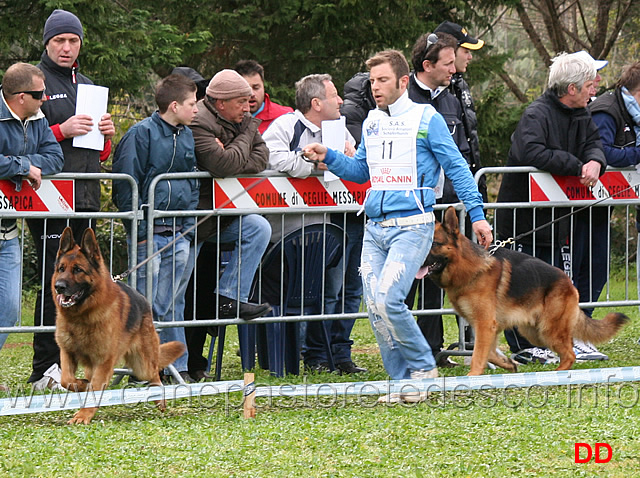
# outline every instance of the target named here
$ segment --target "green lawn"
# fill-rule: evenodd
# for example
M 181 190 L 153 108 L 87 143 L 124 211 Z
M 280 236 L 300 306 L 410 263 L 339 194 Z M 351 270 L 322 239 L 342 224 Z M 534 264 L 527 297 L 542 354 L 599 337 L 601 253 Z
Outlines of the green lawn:
M 286 399 L 259 399 L 256 420 L 243 420 L 240 394 L 170 402 L 164 415 L 148 406 L 101 408 L 90 426 L 66 426 L 72 412 L 54 412 L 0 418 L 0 476 L 22 477 L 147 476 L 294 476 L 421 477 L 594 476 L 629 477 L 640 468 L 640 384 L 635 382 L 622 386 L 554 387 L 526 390 L 436 394 L 426 403 L 408 406 L 378 406 L 373 397 Z M 633 320 L 614 341 L 599 347 L 612 358 L 609 362 L 576 364 L 575 368 L 608 367 L 638 365 L 640 328 L 636 307 L 620 309 Z M 31 336 L 13 334 L 0 353 L 0 382 L 14 388 L 23 385 L 30 372 Z M 355 361 L 371 370 L 362 380 L 385 380 L 386 376 L 367 320 L 360 320 L 353 332 Z M 614 456 L 607 464 L 574 464 L 575 442 L 610 444 Z M 274 379 L 263 371 L 256 371 L 256 383 L 262 385 L 336 382 L 350 379 L 328 374 Z M 242 379 L 234 327 L 229 327 L 222 379 Z M 457 332 L 452 317 L 446 317 L 448 343 L 455 341 Z M 444 370 L 444 375 L 464 375 L 468 370 L 467 366 Z M 549 366 L 526 366 L 520 371 L 551 370 Z M 623 293 L 616 283 L 611 296 Z M 595 315 L 600 318 L 606 311 L 598 308 Z

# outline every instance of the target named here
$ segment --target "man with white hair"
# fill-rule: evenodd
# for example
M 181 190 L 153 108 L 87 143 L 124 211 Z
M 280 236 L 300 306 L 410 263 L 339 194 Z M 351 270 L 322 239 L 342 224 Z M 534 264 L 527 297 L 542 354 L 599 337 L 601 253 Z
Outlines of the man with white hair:
M 511 139 L 512 143 L 508 157 L 507 166 L 532 166 L 556 175 L 577 176 L 583 186 L 592 187 L 605 170 L 606 162 L 598 130 L 586 108 L 590 98 L 594 95 L 597 72 L 593 59 L 585 59 L 583 55 L 562 53 L 553 59 L 549 74 L 548 89 L 525 110 Z M 568 243 L 572 221 L 566 218 L 551 225 L 551 221 L 566 214 L 568 210 L 545 208 L 535 210 L 525 209 L 498 209 L 496 213 L 497 237 L 502 240 L 539 229 L 518 239 L 515 249 L 535 256 L 570 273 L 571 269 L 571 254 Z M 559 360 L 550 350 L 535 347 L 514 330 L 505 331 L 505 335 L 516 360 L 522 363 L 555 363 Z M 498 202 L 529 202 L 528 173 L 510 173 L 504 175 L 498 195 Z M 573 233 L 574 248 L 577 242 L 584 244 L 589 238 L 579 238 Z

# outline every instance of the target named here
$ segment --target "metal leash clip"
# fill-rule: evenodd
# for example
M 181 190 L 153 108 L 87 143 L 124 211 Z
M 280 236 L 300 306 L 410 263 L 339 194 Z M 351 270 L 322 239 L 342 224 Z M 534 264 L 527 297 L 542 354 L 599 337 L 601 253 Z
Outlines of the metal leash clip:
M 515 244 L 515 242 L 513 238 L 509 238 L 505 240 L 504 241 L 496 240 L 489 250 L 489 254 L 492 255 L 500 248 L 504 247 L 510 244 Z
M 297 151 L 296 150 L 296 154 L 297 158 L 301 159 L 307 162 L 314 164 L 315 167 L 317 168 L 320 161 L 316 160 L 312 160 L 305 156 L 303 151 L 301 150 Z

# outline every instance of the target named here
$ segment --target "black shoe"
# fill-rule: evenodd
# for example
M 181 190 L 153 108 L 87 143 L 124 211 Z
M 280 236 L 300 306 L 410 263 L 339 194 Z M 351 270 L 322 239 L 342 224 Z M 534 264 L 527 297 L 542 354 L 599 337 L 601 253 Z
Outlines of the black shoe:
M 362 373 L 367 373 L 368 371 L 366 368 L 358 367 L 355 363 L 351 361 L 346 361 L 348 362 L 344 362 L 336 364 L 336 367 L 340 375 L 348 375 Z
M 148 381 L 142 380 L 135 376 L 135 375 L 131 374 L 128 378 L 128 384 L 138 387 L 146 386 L 150 383 Z
M 441 358 L 437 360 L 437 367 L 440 368 L 453 368 L 460 365 L 460 364 L 452 360 L 447 356 L 442 356 Z
M 249 320 L 264 316 L 271 311 L 271 306 L 267 303 L 259 304 L 239 302 L 239 311 L 238 308 L 238 303 L 235 299 L 231 299 L 223 296 L 219 296 L 218 318 L 221 319 L 234 318 L 238 317 Z
M 203 370 L 198 370 L 194 371 L 189 373 L 189 374 L 191 378 L 192 378 L 194 382 L 209 382 L 214 381 L 214 377 Z
M 180 383 L 171 375 L 162 375 L 161 380 L 164 385 L 176 385 Z M 196 383 L 196 381 L 191 377 L 187 371 L 183 371 L 178 373 L 186 384 Z
M 311 365 L 307 364 L 304 365 L 305 371 L 309 372 L 310 373 L 330 373 L 331 371 L 328 363 L 324 362 L 323 362 Z

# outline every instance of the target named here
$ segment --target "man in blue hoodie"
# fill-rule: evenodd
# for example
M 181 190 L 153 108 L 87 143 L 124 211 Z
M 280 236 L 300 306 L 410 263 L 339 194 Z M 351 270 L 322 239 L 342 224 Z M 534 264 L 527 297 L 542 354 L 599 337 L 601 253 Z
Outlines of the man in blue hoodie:
M 20 191 L 25 178 L 36 191 L 41 185 L 41 175 L 55 174 L 62 170 L 64 162 L 62 150 L 56 140 L 43 113 L 40 108 L 46 99 L 44 74 L 35 66 L 24 63 L 16 63 L 6 70 L 0 90 L 0 178 L 13 180 L 16 191 Z M 0 312 L 0 327 L 11 327 L 16 323 L 20 309 L 20 298 L 21 282 L 20 278 L 21 250 L 18 227 L 15 219 L 10 218 L 0 220 L 0 298 L 2 305 Z M 7 334 L 0 334 L 0 349 L 7 338 Z
M 364 289 L 364 298 L 386 371 L 394 379 L 420 379 L 437 377 L 438 373 L 431 350 L 404 301 L 413 281 L 431 246 L 434 230 L 433 204 L 441 167 L 452 181 L 457 194 L 465 204 L 474 231 L 483 246 L 488 247 L 492 240 L 491 228 L 483 216 L 482 200 L 466 162 L 453 141 L 443 117 L 430 105 L 417 104 L 410 100 L 407 93 L 410 69 L 405 57 L 396 50 L 385 50 L 367 60 L 372 92 L 377 108 L 371 111 L 363 124 L 362 141 L 353 159 L 315 142 L 303 149 L 309 160 L 323 161 L 332 172 L 345 179 L 360 183 L 372 181 L 364 207 L 369 220 L 366 226 L 363 245 L 361 271 Z M 415 394 L 392 394 L 381 398 L 385 402 L 425 400 L 426 393 Z

